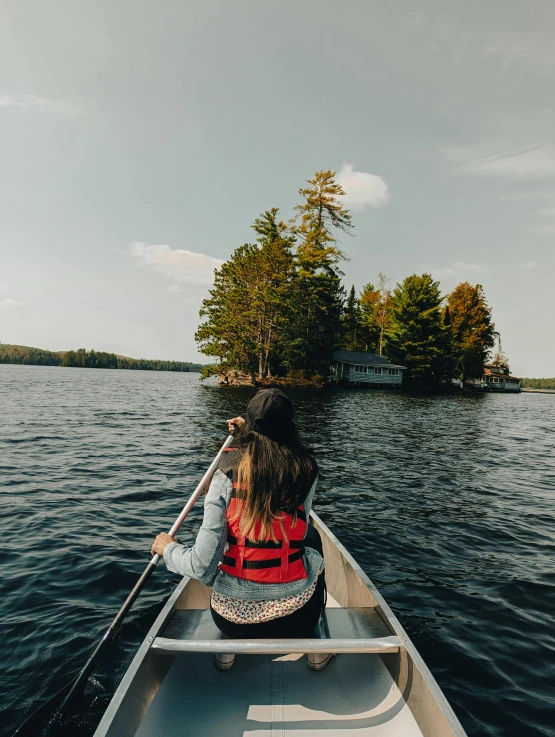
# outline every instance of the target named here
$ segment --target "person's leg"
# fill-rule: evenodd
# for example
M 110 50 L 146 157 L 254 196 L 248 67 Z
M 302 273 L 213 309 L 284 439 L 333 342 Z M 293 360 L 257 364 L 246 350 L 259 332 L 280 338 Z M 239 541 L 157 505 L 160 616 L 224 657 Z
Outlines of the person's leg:
M 239 639 L 262 639 L 305 638 L 310 637 L 324 610 L 326 591 L 324 575 L 320 575 L 313 595 L 305 605 L 291 614 L 261 623 L 241 624 L 234 623 L 224 618 L 211 607 L 211 613 L 214 623 L 227 637 Z M 308 666 L 314 670 L 323 670 L 332 658 L 334 654 L 310 653 L 307 658 Z M 221 670 L 229 670 L 233 665 L 235 656 L 228 654 L 216 655 L 215 664 Z

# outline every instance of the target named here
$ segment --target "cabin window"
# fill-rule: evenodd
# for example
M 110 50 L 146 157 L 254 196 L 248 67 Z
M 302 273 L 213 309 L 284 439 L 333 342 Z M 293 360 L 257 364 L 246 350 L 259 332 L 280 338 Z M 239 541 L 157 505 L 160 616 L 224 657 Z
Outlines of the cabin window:
M 393 375 L 395 376 L 399 375 L 399 369 L 393 368 L 389 368 L 388 371 L 389 375 Z
M 368 368 L 367 366 L 359 365 L 354 365 L 353 372 L 362 374 L 364 373 L 368 373 Z
M 374 374 L 381 375 L 382 373 L 382 368 L 380 367 L 374 367 Z

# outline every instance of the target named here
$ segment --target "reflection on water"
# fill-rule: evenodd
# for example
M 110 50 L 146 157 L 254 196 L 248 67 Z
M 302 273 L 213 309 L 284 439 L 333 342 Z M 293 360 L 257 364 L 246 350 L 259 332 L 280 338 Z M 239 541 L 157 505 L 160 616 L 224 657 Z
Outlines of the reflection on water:
M 365 391 L 292 392 L 302 433 L 316 453 L 321 472 L 316 510 L 366 570 L 396 611 L 471 736 L 522 737 L 555 736 L 555 638 L 552 625 L 555 608 L 555 396 L 535 394 L 428 397 Z M 96 637 L 110 621 L 146 563 L 152 535 L 169 526 L 225 437 L 225 420 L 241 412 L 253 391 L 199 385 L 198 375 L 144 372 L 0 366 L 0 467 L 3 502 L 0 513 L 6 545 L 2 580 L 4 629 L 0 690 L 6 734 L 12 730 L 28 705 L 51 694 L 81 667 Z M 75 735 L 90 735 L 118 681 L 176 579 L 161 566 L 126 621 L 113 649 L 100 665 L 90 689 L 88 712 Z M 179 537 L 191 542 L 201 514 L 197 508 Z

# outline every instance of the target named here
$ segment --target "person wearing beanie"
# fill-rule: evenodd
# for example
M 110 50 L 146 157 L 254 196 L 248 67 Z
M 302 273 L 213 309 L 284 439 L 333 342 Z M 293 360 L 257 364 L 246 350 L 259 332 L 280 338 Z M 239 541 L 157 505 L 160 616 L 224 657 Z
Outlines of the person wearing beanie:
M 320 619 L 325 605 L 326 592 L 321 538 L 309 520 L 317 481 L 318 469 L 315 459 L 302 443 L 295 425 L 293 403 L 279 389 L 262 389 L 249 401 L 245 415 L 227 421 L 234 436 L 233 447 L 227 449 L 213 477 L 205 499 L 203 522 L 193 547 L 185 547 L 165 533 L 159 533 L 152 547 L 152 553 L 162 555 L 169 570 L 198 580 L 212 588 L 211 611 L 214 622 L 225 635 L 234 638 L 284 638 L 309 637 Z M 315 670 L 322 670 L 333 656 L 329 654 L 309 654 L 308 665 Z M 223 671 L 232 667 L 235 655 L 222 654 L 216 657 L 216 666 Z

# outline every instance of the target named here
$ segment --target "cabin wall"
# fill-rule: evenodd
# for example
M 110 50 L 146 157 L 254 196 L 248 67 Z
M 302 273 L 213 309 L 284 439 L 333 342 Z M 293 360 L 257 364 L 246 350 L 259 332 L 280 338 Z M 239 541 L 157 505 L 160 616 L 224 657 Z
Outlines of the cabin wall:
M 355 382 L 363 384 L 373 384 L 378 385 L 382 384 L 395 385 L 402 385 L 402 371 L 401 369 L 398 375 L 390 375 L 387 368 L 382 368 L 382 374 L 375 374 L 373 371 L 373 367 L 369 367 L 369 373 L 359 373 L 354 371 L 354 365 L 344 365 L 344 378 L 351 382 Z
M 514 379 L 504 380 L 504 376 L 496 376 L 494 377 L 488 376 L 481 382 L 482 386 L 493 392 L 519 392 L 521 389 L 519 380 Z

